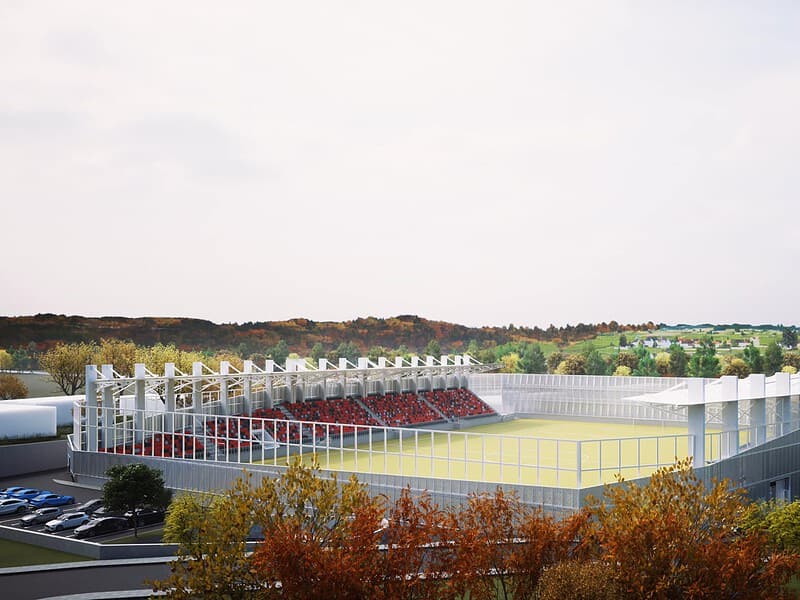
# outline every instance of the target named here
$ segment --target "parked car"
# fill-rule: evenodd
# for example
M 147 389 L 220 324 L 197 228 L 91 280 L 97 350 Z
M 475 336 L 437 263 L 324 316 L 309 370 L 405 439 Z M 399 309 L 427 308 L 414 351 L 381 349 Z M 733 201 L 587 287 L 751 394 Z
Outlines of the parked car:
M 101 517 L 103 518 L 93 519 L 87 523 L 76 528 L 74 534 L 78 538 L 90 537 L 127 529 L 131 526 L 127 519 L 120 517 Z
M 24 489 L 14 492 L 9 496 L 13 498 L 18 498 L 26 500 L 29 500 L 33 498 L 42 494 L 48 494 L 53 492 L 46 490 L 40 490 L 32 488 L 24 488 Z
M 101 505 L 100 507 L 96 508 L 92 514 L 93 518 L 97 518 L 111 516 L 123 516 L 123 511 L 114 511 L 110 510 L 107 506 Z
M 9 486 L 0 491 L 0 497 L 10 497 L 13 493 L 27 489 L 23 486 Z
M 61 495 L 53 493 L 43 493 L 27 501 L 33 506 L 39 508 L 50 506 L 62 506 L 75 503 L 74 497 L 66 495 Z
M 0 501 L 0 515 L 12 514 L 17 513 L 27 512 L 30 507 L 26 500 L 17 498 L 5 498 Z
M 148 525 L 163 522 L 165 518 L 165 511 L 161 509 L 157 509 L 149 507 L 137 509 L 135 510 L 137 525 Z M 130 511 L 124 513 L 124 517 L 133 525 L 134 512 Z
M 48 531 L 52 532 L 75 528 L 86 523 L 91 519 L 85 513 L 75 512 L 69 512 L 61 515 L 57 518 L 46 523 L 45 527 Z
M 60 507 L 47 507 L 45 508 L 41 508 L 22 517 L 21 520 L 20 525 L 24 527 L 45 523 L 52 520 L 63 512 Z
M 73 508 L 74 512 L 84 512 L 89 515 L 92 515 L 100 509 L 103 505 L 102 499 L 92 499 L 88 501 Z

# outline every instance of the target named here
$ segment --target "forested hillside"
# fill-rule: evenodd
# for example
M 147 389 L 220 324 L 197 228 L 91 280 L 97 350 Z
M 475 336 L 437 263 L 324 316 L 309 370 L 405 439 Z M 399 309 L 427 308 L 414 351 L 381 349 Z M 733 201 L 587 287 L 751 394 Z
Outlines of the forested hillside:
M 217 324 L 200 319 L 147 317 L 139 318 L 111 317 L 94 318 L 48 314 L 0 318 L 0 348 L 27 348 L 40 352 L 48 349 L 58 342 L 88 342 L 110 339 L 130 340 L 140 345 L 163 343 L 174 344 L 181 348 L 214 351 L 224 349 L 234 350 L 243 355 L 262 352 L 283 340 L 295 353 L 308 354 L 316 343 L 327 349 L 332 349 L 343 343 L 353 343 L 365 352 L 371 347 L 406 348 L 410 351 L 421 351 L 434 339 L 444 352 L 464 352 L 472 341 L 483 347 L 515 342 L 547 341 L 562 344 L 593 338 L 600 333 L 652 329 L 654 324 L 621 325 L 614 321 L 607 323 L 541 327 L 489 326 L 476 328 L 408 315 L 386 318 L 367 317 L 343 322 L 317 322 L 302 318 L 280 321 L 250 322 L 239 324 Z

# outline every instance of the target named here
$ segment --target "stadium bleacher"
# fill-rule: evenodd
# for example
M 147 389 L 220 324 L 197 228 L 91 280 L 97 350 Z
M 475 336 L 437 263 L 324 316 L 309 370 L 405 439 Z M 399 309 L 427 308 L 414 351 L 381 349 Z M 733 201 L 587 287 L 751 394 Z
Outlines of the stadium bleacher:
M 205 455 L 206 446 L 223 450 L 249 450 L 254 442 L 252 431 L 264 430 L 279 443 L 295 444 L 322 440 L 328 435 L 335 436 L 354 433 L 354 425 L 403 427 L 442 422 L 442 415 L 448 419 L 455 419 L 494 414 L 494 410 L 469 390 L 459 389 L 424 391 L 419 394 L 406 392 L 381 395 L 369 395 L 361 399 L 367 410 L 354 398 L 317 400 L 281 404 L 282 408 L 260 408 L 253 411 L 252 418 L 244 416 L 219 416 L 207 420 L 201 433 L 188 428 L 174 433 L 158 433 L 146 438 L 140 443 L 121 444 L 100 452 L 181 458 L 187 458 Z M 316 422 L 314 426 L 292 422 L 292 420 Z M 342 427 L 326 427 L 323 423 L 346 424 Z

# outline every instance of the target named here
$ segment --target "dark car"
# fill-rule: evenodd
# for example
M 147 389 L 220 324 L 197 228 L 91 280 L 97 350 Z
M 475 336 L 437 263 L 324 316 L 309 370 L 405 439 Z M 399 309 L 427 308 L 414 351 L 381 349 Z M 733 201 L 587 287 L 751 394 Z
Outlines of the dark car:
M 78 538 L 91 537 L 128 529 L 130 525 L 127 519 L 120 517 L 104 517 L 102 518 L 94 519 L 83 525 L 76 528 L 74 534 Z
M 96 508 L 92 514 L 94 518 L 106 517 L 111 516 L 123 516 L 123 511 L 114 511 L 110 510 L 107 506 L 101 504 L 98 508 Z
M 92 499 L 88 501 L 75 507 L 74 506 L 74 510 L 80 512 L 84 512 L 91 515 L 97 512 L 103 505 L 102 499 Z
M 137 525 L 148 525 L 163 522 L 165 517 L 165 511 L 161 509 L 158 509 L 147 507 L 139 509 L 136 509 L 136 521 Z M 132 511 L 128 511 L 123 515 L 132 525 L 134 513 Z

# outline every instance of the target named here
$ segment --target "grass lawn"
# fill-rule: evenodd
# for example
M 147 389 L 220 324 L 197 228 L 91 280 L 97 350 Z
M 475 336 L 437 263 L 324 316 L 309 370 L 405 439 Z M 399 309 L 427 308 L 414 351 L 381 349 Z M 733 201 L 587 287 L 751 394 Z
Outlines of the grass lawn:
M 83 561 L 91 560 L 85 557 L 62 552 L 22 543 L 5 540 L 0 540 L 0 568 L 56 563 Z
M 24 383 L 28 390 L 28 397 L 33 398 L 41 397 L 64 396 L 63 392 L 53 381 L 50 376 L 46 374 L 30 373 L 14 373 L 14 375 L 20 379 Z
M 376 435 L 372 441 L 361 439 L 356 446 L 339 447 L 335 436 L 330 447 L 303 445 L 302 452 L 303 461 L 310 465 L 315 458 L 323 469 L 368 473 L 444 478 L 512 484 L 578 487 L 578 443 L 580 439 L 581 488 L 614 481 L 618 472 L 628 479 L 650 475 L 658 466 L 672 463 L 675 457 L 685 457 L 688 453 L 688 439 L 686 427 L 546 419 L 518 419 L 510 421 L 480 426 L 461 431 L 412 430 L 405 438 L 385 440 Z M 264 454 L 264 464 L 273 464 L 268 449 Z M 282 464 L 286 459 L 274 458 L 276 464 Z

